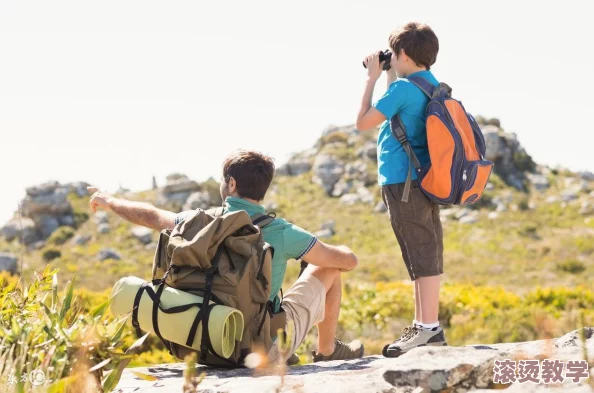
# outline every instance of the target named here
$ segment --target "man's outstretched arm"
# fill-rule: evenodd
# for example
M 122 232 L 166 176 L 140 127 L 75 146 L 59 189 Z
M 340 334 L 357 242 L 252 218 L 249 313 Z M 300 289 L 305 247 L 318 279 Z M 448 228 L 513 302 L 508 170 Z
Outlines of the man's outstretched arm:
M 115 197 L 95 187 L 87 187 L 88 191 L 92 193 L 90 204 L 92 210 L 96 212 L 98 207 L 115 212 L 119 216 L 132 223 L 154 229 L 158 231 L 165 229 L 174 229 L 176 213 L 160 209 L 146 202 L 131 201 Z
M 314 246 L 301 259 L 311 264 L 321 267 L 334 268 L 340 269 L 342 271 L 349 271 L 354 269 L 358 265 L 358 260 L 355 254 L 346 246 L 335 246 L 324 243 L 318 240 Z

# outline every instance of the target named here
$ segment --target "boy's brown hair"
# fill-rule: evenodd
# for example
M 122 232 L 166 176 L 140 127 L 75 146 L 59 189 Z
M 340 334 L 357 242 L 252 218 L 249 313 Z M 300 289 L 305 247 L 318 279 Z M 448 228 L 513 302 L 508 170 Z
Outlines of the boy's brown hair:
M 223 175 L 227 183 L 232 176 L 236 182 L 237 192 L 240 197 L 252 199 L 258 201 L 263 200 L 273 178 L 275 170 L 275 166 L 272 158 L 256 151 L 239 150 L 230 154 L 225 160 L 223 166 Z
M 389 40 L 389 44 L 395 55 L 399 54 L 401 49 L 419 66 L 424 66 L 428 71 L 435 62 L 439 48 L 438 37 L 428 25 L 415 22 L 410 22 L 393 31 L 390 35 Z

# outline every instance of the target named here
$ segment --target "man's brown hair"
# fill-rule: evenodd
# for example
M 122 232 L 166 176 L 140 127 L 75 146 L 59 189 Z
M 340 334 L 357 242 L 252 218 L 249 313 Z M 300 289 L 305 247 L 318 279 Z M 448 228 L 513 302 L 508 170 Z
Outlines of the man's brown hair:
M 234 178 L 236 182 L 237 192 L 240 197 L 252 199 L 258 201 L 263 200 L 273 178 L 275 170 L 275 166 L 272 158 L 256 151 L 239 150 L 230 154 L 225 160 L 223 166 L 223 174 L 225 181 L 229 181 L 230 177 Z
M 419 66 L 424 66 L 428 71 L 435 62 L 439 49 L 439 44 L 437 36 L 428 25 L 415 22 L 410 22 L 393 31 L 390 35 L 389 40 L 389 44 L 395 55 L 399 55 L 401 49 Z

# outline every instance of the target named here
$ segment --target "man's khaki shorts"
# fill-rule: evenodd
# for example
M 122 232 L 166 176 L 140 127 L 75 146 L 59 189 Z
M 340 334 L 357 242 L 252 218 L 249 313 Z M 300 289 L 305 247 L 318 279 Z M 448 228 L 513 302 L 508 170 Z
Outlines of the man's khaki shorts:
M 294 324 L 294 332 L 289 350 L 284 360 L 286 361 L 304 341 L 307 334 L 313 326 L 323 321 L 325 317 L 325 309 L 326 291 L 322 282 L 317 278 L 312 275 L 306 273 L 297 280 L 285 295 L 283 299 L 282 306 L 286 313 L 286 323 L 285 330 L 286 332 L 290 323 Z M 277 361 L 280 355 L 276 343 L 274 343 L 268 354 L 270 363 Z
M 404 183 L 383 186 L 381 191 L 383 200 L 388 210 L 392 227 L 400 246 L 403 258 L 411 280 L 421 277 L 434 276 L 443 274 L 443 234 L 439 211 L 439 205 L 428 198 L 419 187 L 416 180 L 412 182 L 407 204 L 401 201 L 404 189 Z

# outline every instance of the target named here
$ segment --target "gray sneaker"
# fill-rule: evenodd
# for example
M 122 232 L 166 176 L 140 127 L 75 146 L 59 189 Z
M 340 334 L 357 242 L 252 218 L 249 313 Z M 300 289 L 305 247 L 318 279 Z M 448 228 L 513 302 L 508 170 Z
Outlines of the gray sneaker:
M 442 327 L 441 326 L 430 329 L 426 329 L 413 325 L 405 328 L 401 337 L 391 344 L 386 345 L 383 349 L 382 354 L 386 357 L 397 357 L 416 347 L 429 346 L 443 346 L 447 345 Z

